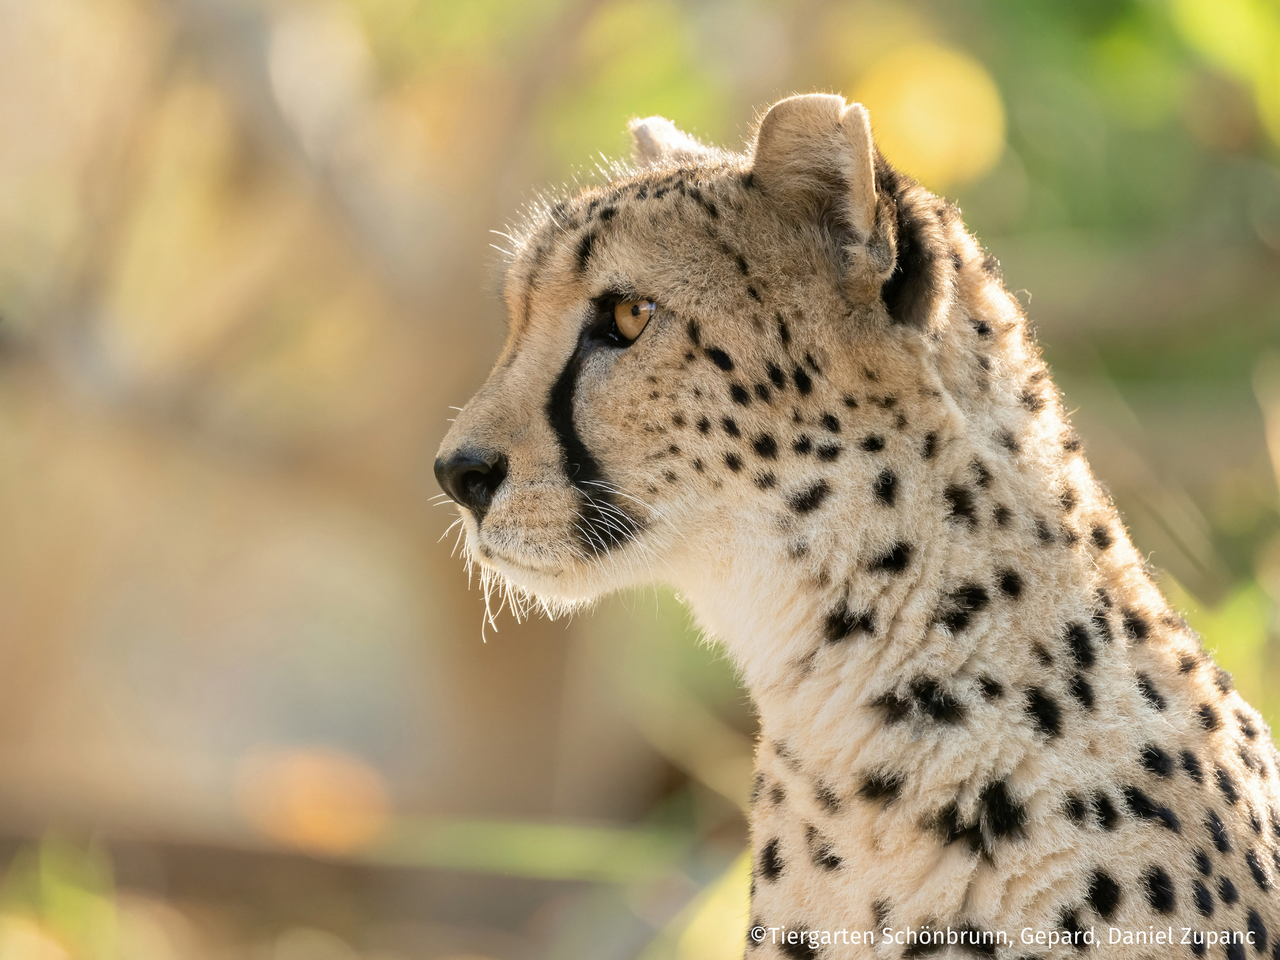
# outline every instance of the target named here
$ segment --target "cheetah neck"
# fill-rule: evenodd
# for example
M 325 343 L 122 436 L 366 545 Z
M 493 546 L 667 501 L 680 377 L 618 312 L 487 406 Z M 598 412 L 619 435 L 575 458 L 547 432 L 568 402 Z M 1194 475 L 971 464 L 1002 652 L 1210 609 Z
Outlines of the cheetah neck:
M 787 537 L 740 536 L 703 558 L 681 587 L 704 628 L 721 640 L 738 665 L 761 716 L 760 776 L 803 776 L 810 795 L 839 798 L 913 795 L 920 818 L 936 817 L 940 797 L 962 797 L 993 783 L 1016 783 L 1081 711 L 1091 710 L 1102 691 L 1112 691 L 1121 711 L 1140 709 L 1126 645 L 1160 616 L 1176 624 L 1088 468 L 1030 336 L 1012 307 L 982 311 L 980 303 L 959 303 L 941 343 L 903 345 L 893 355 L 842 357 L 829 350 L 817 394 L 830 402 L 853 393 L 858 407 L 845 415 L 841 438 L 851 451 L 825 479 L 833 492 L 826 510 L 798 518 L 773 514 L 737 527 L 786 530 Z M 892 505 L 864 494 L 891 471 L 896 492 Z

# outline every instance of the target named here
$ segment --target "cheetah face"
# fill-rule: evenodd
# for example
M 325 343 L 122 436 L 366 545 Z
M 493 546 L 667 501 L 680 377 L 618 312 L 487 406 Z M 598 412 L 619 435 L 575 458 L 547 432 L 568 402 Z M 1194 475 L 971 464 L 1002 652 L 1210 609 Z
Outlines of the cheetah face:
M 922 284 L 936 283 L 926 263 L 907 286 L 894 268 L 902 213 L 883 184 L 893 173 L 873 154 L 866 112 L 836 97 L 810 96 L 781 101 L 764 118 L 749 156 L 732 155 L 703 147 L 658 117 L 633 125 L 639 170 L 540 213 L 523 232 L 505 281 L 510 334 L 496 367 L 445 438 L 435 467 L 441 486 L 462 508 L 469 557 L 547 602 L 574 603 L 635 582 L 682 583 L 693 568 L 736 562 L 725 531 L 757 509 L 783 523 L 823 496 L 823 468 L 841 455 L 840 401 L 824 372 L 859 348 L 873 349 L 887 338 L 919 342 L 931 322 L 925 300 L 910 295 Z M 649 318 L 643 326 L 627 319 L 634 304 Z

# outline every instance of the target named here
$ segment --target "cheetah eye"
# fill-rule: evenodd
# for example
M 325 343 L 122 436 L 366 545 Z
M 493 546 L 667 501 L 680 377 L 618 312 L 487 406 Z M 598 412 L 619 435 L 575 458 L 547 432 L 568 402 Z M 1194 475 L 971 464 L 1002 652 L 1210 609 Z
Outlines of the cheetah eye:
M 648 300 L 621 301 L 614 306 L 614 323 L 618 331 L 628 342 L 633 341 L 639 337 L 656 311 L 656 305 L 654 301 Z

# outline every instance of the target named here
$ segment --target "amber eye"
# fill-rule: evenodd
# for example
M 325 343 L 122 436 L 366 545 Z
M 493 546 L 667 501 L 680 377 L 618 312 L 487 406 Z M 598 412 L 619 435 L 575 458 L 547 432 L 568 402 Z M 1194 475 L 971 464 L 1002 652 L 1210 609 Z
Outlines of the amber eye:
M 634 341 L 643 331 L 656 310 L 656 304 L 651 300 L 622 301 L 614 306 L 614 321 L 619 332 L 629 341 Z

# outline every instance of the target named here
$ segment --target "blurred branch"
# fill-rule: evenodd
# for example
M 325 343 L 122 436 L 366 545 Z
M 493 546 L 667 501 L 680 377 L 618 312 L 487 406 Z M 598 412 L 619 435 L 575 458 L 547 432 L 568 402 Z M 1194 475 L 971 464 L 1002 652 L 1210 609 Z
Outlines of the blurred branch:
M 690 848 L 692 837 L 667 830 L 505 821 L 438 819 L 397 820 L 375 844 L 350 856 L 354 861 L 380 865 L 424 867 L 553 880 L 579 880 L 615 883 L 651 879 L 669 871 Z
M 667 684 L 661 689 L 652 690 L 637 684 L 628 686 L 628 696 L 632 703 L 631 716 L 642 734 L 652 747 L 683 771 L 745 811 L 749 805 L 748 798 L 754 766 L 752 748 L 749 740 L 719 719 L 709 708 L 674 684 Z

